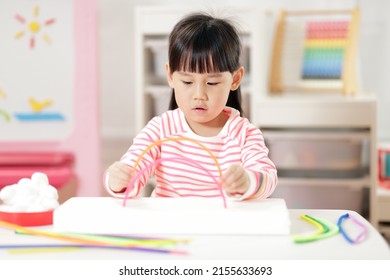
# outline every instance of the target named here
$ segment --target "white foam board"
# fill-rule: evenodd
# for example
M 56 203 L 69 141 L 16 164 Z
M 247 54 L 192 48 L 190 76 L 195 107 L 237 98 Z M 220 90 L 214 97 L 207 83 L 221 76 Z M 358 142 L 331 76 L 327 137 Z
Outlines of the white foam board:
M 125 206 L 122 205 L 123 199 L 108 197 L 75 197 L 68 200 L 54 211 L 53 220 L 53 226 L 56 231 L 77 232 L 99 234 L 221 234 L 225 235 L 234 234 L 256 235 L 260 234 L 271 235 L 286 235 L 290 233 L 290 220 L 289 213 L 284 200 L 273 198 L 260 201 L 228 201 L 226 209 L 221 198 L 140 198 L 127 200 Z

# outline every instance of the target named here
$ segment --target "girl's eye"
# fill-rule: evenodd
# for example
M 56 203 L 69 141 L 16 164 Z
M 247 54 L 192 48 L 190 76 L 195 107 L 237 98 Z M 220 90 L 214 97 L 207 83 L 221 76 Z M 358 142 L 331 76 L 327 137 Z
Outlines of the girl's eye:
M 192 84 L 192 82 L 188 81 L 182 81 L 183 84 L 188 85 Z
M 218 82 L 208 82 L 207 84 L 211 86 L 215 86 L 219 84 Z

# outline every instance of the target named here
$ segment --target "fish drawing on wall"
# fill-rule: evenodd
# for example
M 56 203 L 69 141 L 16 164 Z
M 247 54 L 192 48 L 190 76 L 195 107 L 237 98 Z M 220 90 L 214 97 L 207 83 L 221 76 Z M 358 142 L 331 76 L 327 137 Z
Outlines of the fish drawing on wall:
M 28 100 L 29 106 L 31 110 L 31 112 L 19 112 L 15 113 L 15 117 L 20 121 L 62 121 L 65 119 L 63 115 L 61 113 L 57 112 L 52 112 L 54 111 L 48 112 L 46 109 L 50 107 L 53 103 L 54 102 L 50 99 L 39 100 L 31 96 Z

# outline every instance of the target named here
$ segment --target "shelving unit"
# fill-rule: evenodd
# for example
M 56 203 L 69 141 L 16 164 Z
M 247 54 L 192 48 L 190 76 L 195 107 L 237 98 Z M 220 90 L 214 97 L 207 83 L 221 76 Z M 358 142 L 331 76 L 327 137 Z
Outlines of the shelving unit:
M 262 129 L 265 138 L 270 137 L 291 137 L 291 133 L 279 133 L 285 130 L 294 130 L 311 129 L 328 131 L 327 137 L 358 139 L 369 142 L 369 155 L 367 171 L 359 177 L 353 178 L 299 178 L 279 177 L 279 183 L 292 186 L 310 186 L 349 187 L 355 189 L 369 188 L 370 199 L 369 204 L 370 220 L 374 226 L 378 228 L 376 170 L 376 100 L 374 96 L 358 95 L 354 97 L 347 97 L 336 94 L 285 94 L 281 96 L 271 96 L 268 92 L 268 77 L 270 58 L 269 48 L 270 44 L 270 32 L 269 18 L 270 14 L 276 15 L 277 11 L 266 11 L 253 6 L 241 7 L 223 8 L 232 11 L 231 15 L 239 22 L 246 47 L 247 79 L 243 85 L 247 107 L 246 112 L 250 121 Z M 174 25 L 182 16 L 191 11 L 199 11 L 198 7 L 166 7 L 149 6 L 135 8 L 135 47 L 134 60 L 135 68 L 134 91 L 136 95 L 136 130 L 140 130 L 154 114 L 152 101 L 157 101 L 159 105 L 168 106 L 170 91 L 164 78 L 156 78 L 152 52 L 149 45 L 151 40 L 167 41 L 167 37 Z M 165 71 L 165 66 L 161 65 L 162 69 L 157 71 Z M 276 135 L 271 133 L 276 130 L 280 131 Z
M 275 138 L 274 130 L 286 131 L 286 129 L 300 131 L 313 129 L 326 132 L 323 139 L 337 139 L 338 136 L 340 140 L 350 139 L 351 141 L 364 140 L 368 142 L 369 157 L 367 161 L 368 168 L 361 176 L 340 178 L 333 177 L 314 178 L 300 177 L 280 177 L 279 184 L 287 185 L 292 187 L 297 186 L 304 186 L 313 188 L 321 186 L 332 187 L 346 187 L 354 189 L 361 189 L 365 187 L 369 188 L 369 216 L 370 220 L 375 227 L 378 227 L 378 215 L 377 206 L 378 200 L 377 193 L 376 128 L 376 98 L 372 96 L 359 95 L 355 97 L 348 98 L 332 95 L 327 96 L 299 95 L 287 95 L 276 97 L 264 97 L 256 99 L 257 108 L 253 121 L 262 129 L 264 137 L 267 141 L 267 132 L 271 138 Z M 279 137 L 283 138 L 292 138 L 288 131 L 284 134 L 279 132 Z M 313 138 L 313 134 L 306 134 L 306 137 Z M 305 139 L 305 133 L 302 133 L 301 139 Z M 318 132 L 317 137 L 322 134 Z M 294 134 L 296 138 L 298 134 Z

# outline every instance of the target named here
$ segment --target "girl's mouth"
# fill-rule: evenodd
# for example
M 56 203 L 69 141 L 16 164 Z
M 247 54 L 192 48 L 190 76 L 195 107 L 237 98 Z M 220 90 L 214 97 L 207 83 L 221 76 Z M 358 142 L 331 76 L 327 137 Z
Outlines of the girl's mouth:
M 202 104 L 197 104 L 193 106 L 193 110 L 200 111 L 205 111 L 207 110 L 207 106 L 206 106 Z
M 207 111 L 207 108 L 205 107 L 200 106 L 198 107 L 194 107 L 193 110 L 197 112 L 203 112 Z

